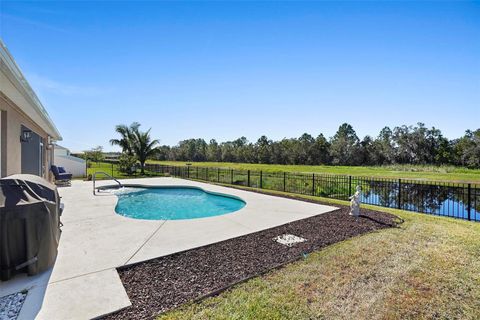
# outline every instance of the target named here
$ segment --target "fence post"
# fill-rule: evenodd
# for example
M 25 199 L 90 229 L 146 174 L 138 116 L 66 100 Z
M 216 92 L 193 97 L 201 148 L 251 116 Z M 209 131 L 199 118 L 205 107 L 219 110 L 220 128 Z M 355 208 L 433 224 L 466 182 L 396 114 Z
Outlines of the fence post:
M 401 184 L 401 179 L 398 179 L 398 207 L 397 205 L 398 209 L 401 209 L 401 189 L 402 191 Z
M 312 177 L 312 196 L 316 195 L 315 194 L 315 175 L 313 172 Z
M 469 222 L 471 219 L 471 210 L 472 206 L 471 189 L 471 185 L 469 182 L 468 187 L 468 207 L 467 205 L 468 218 Z
M 349 179 L 349 187 L 348 196 L 346 197 L 350 197 L 352 194 L 352 177 L 350 174 Z
M 248 170 L 247 173 L 247 186 L 250 187 L 250 170 Z
M 286 172 L 283 172 L 283 192 L 287 191 L 286 190 Z
M 217 182 L 220 182 L 219 178 L 220 176 L 220 168 L 217 168 Z
M 231 175 L 230 173 L 231 176 L 231 180 L 230 178 L 231 181 L 232 186 L 233 184 L 233 169 L 231 169 Z
M 205 180 L 208 181 L 209 181 L 209 173 L 208 166 L 206 169 L 206 173 Z
M 189 180 L 190 176 L 190 168 L 191 167 L 187 166 L 187 177 Z
M 263 184 L 262 171 L 260 171 L 260 189 L 262 189 Z

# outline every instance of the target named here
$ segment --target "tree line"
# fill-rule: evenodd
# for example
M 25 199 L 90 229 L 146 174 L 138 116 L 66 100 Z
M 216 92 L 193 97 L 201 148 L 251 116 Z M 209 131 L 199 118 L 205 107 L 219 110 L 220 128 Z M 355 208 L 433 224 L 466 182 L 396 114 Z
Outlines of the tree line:
M 443 165 L 454 165 L 475 168 L 480 168 L 480 129 L 473 131 L 467 130 L 463 136 L 457 139 L 450 140 L 443 136 L 442 131 L 434 127 L 428 128 L 422 123 L 412 126 L 403 125 L 393 128 L 386 127 L 381 130 L 377 137 L 366 136 L 361 140 L 349 123 L 343 123 L 333 137 L 327 138 L 321 133 L 316 138 L 306 132 L 298 138 L 285 138 L 278 141 L 274 141 L 262 135 L 256 142 L 250 142 L 244 137 L 220 143 L 213 139 L 207 143 L 203 138 L 182 140 L 175 146 L 160 145 L 151 155 L 157 160 L 231 162 L 277 164 L 312 165 L 379 165 L 402 164 Z

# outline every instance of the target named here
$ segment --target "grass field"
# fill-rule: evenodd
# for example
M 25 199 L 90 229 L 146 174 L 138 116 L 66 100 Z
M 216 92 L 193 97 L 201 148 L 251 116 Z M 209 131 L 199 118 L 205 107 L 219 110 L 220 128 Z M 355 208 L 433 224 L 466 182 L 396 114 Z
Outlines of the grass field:
M 90 166 L 87 169 L 87 175 L 93 174 L 93 173 L 97 172 L 102 171 L 117 178 L 126 178 L 127 176 L 121 172 L 119 171 L 117 166 L 110 163 L 98 162 L 89 162 Z M 99 176 L 99 178 L 104 178 L 103 176 Z
M 394 165 L 390 166 L 365 167 L 361 166 L 319 166 L 297 165 L 280 165 L 258 164 L 235 163 L 213 162 L 191 162 L 195 166 L 213 167 L 228 168 L 250 170 L 277 171 L 320 173 L 375 177 L 414 179 L 448 181 L 465 182 L 480 183 L 480 169 L 469 169 L 460 167 L 446 166 L 439 167 L 433 166 Z M 187 162 L 169 161 L 150 161 L 150 163 L 158 163 L 168 165 L 185 165 Z
M 185 306 L 161 316 L 160 320 L 173 319 L 480 319 L 480 223 L 469 222 L 375 207 L 370 208 L 393 213 L 405 220 L 399 228 L 383 230 L 341 242 L 309 255 L 306 259 L 234 287 L 218 296 Z M 332 204 L 346 202 L 321 199 Z M 312 198 L 307 196 L 296 196 L 300 198 Z
M 87 175 L 91 175 L 96 172 L 102 171 L 112 176 L 117 179 L 133 178 L 146 177 L 150 177 L 156 174 L 150 174 L 147 170 L 145 175 L 140 175 L 140 169 L 137 169 L 136 174 L 128 175 L 118 170 L 118 165 L 116 164 L 112 165 L 112 163 L 100 162 L 89 162 L 90 165 L 87 169 Z M 106 179 L 109 177 L 102 175 L 100 175 L 96 178 L 101 179 Z

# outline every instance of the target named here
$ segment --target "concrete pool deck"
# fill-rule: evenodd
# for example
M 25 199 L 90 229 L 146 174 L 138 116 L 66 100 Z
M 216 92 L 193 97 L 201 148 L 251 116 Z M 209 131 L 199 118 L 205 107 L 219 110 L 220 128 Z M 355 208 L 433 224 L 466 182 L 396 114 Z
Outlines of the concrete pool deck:
M 142 261 L 240 236 L 338 209 L 328 206 L 298 201 L 193 181 L 174 178 L 125 179 L 121 183 L 149 185 L 177 185 L 196 186 L 208 191 L 224 193 L 241 197 L 247 205 L 239 211 L 223 215 L 189 220 L 139 220 L 124 217 L 115 213 L 114 209 L 118 198 L 113 194 L 104 191 L 95 197 L 92 193 L 92 182 L 73 181 L 71 187 L 59 188 L 65 208 L 61 220 L 63 224 L 57 259 L 53 269 L 33 277 L 18 276 L 9 281 L 0 283 L 0 296 L 28 289 L 28 295 L 18 319 L 89 319 L 110 313 L 129 306 L 130 302 L 116 271 L 117 267 Z M 112 181 L 97 182 L 98 186 L 111 185 Z

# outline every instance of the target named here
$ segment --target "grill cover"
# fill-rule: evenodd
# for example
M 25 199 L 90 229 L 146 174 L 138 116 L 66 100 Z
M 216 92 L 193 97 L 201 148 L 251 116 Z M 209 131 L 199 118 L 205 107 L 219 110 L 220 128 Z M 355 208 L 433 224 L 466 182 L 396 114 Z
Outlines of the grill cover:
M 34 275 L 47 269 L 54 264 L 57 255 L 57 251 L 60 235 L 60 199 L 56 187 L 40 177 L 32 175 L 19 174 L 0 179 L 0 280 L 4 281 L 9 279 L 18 273 L 24 272 L 30 275 Z

